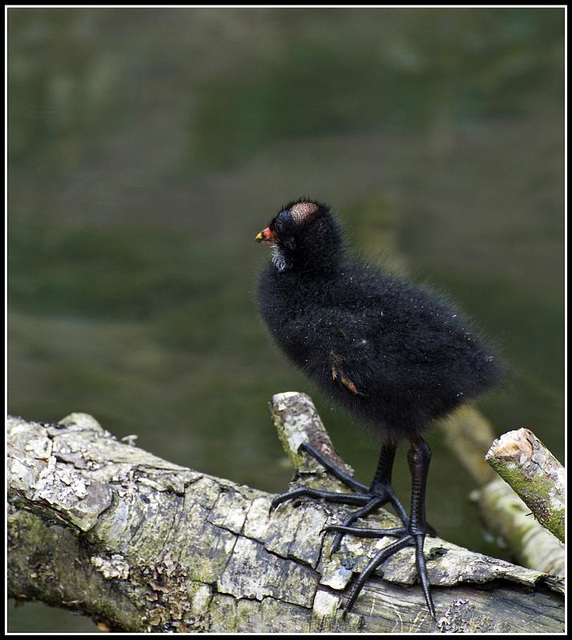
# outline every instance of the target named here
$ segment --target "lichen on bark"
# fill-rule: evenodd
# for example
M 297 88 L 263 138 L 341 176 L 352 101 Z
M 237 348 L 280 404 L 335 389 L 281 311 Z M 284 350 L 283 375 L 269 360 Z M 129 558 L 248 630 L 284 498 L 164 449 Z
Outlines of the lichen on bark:
M 346 587 L 370 556 L 388 540 L 363 540 L 347 536 L 337 554 L 330 555 L 331 537 L 320 533 L 326 525 L 340 522 L 345 508 L 307 500 L 285 504 L 270 513 L 271 494 L 166 462 L 126 442 L 119 442 L 90 416 L 74 414 L 57 424 L 35 423 L 16 418 L 8 418 L 9 522 L 8 582 L 10 595 L 21 600 L 34 599 L 85 613 L 113 630 L 176 632 L 342 632 L 433 631 L 453 625 L 455 630 L 500 629 L 519 632 L 523 618 L 530 620 L 527 631 L 557 631 L 562 628 L 563 608 L 559 582 L 551 582 L 549 576 L 462 549 L 438 538 L 427 539 L 428 571 L 434 588 L 438 619 L 436 624 L 428 614 L 418 586 L 411 549 L 404 550 L 383 566 L 383 578 L 373 576 L 350 615 L 341 613 Z M 308 396 L 291 393 L 273 397 L 273 415 L 286 447 L 297 447 L 290 459 L 297 465 L 296 482 L 338 490 L 338 483 L 298 448 L 302 441 L 309 441 L 334 459 L 336 454 Z M 384 511 L 371 520 L 373 525 L 392 526 L 396 518 Z M 470 608 L 458 605 L 463 598 L 470 602 Z M 474 583 L 487 584 L 480 590 Z

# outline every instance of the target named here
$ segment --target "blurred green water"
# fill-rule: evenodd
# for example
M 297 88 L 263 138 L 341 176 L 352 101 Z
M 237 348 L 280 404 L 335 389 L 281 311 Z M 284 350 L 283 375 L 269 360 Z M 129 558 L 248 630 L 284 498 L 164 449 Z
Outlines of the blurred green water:
M 271 491 L 284 490 L 290 475 L 269 419 L 267 403 L 273 392 L 312 389 L 272 348 L 257 318 L 252 294 L 257 271 L 268 256 L 252 239 L 284 201 L 306 193 L 330 202 L 339 210 L 353 246 L 451 294 L 501 346 L 513 370 L 510 386 L 478 403 L 499 433 L 525 425 L 563 459 L 563 120 L 562 116 L 563 14 L 562 10 L 75 10 L 9 10 L 9 412 L 36 420 L 56 420 L 73 411 L 88 411 L 118 437 L 137 432 L 139 445 L 172 461 Z M 434 453 L 427 510 L 442 536 L 479 551 L 503 554 L 483 536 L 467 496 L 473 485 L 434 431 L 429 437 Z M 356 439 L 345 415 L 313 396 L 338 448 L 365 482 L 370 478 L 378 454 L 369 438 Z M 73 630 L 80 619 L 50 610 L 48 619 L 27 606 L 10 611 L 12 630 Z M 402 459 L 395 482 L 400 496 L 409 492 L 407 467 Z

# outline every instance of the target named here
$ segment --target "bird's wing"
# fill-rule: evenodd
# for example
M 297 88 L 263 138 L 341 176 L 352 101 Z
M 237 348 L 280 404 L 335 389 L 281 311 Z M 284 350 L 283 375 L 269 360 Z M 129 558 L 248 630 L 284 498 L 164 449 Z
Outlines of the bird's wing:
M 349 390 L 352 394 L 364 396 L 366 394 L 361 391 L 356 384 L 351 378 L 344 363 L 342 356 L 331 350 L 329 354 L 329 364 L 332 380 L 337 382 Z

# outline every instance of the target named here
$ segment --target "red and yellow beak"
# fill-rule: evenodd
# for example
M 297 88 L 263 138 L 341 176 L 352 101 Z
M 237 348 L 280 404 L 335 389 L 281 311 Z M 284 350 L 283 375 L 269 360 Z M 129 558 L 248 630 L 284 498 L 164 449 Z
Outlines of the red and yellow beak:
M 276 234 L 268 227 L 259 232 L 255 238 L 257 242 L 272 243 L 276 243 Z

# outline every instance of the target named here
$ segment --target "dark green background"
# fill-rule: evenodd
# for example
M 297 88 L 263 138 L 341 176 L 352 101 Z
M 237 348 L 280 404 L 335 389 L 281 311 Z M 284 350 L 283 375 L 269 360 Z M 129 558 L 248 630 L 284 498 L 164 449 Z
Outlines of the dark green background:
M 285 491 L 290 473 L 270 420 L 267 403 L 273 392 L 314 389 L 273 349 L 256 315 L 252 297 L 257 272 L 269 255 L 253 238 L 284 202 L 305 194 L 328 202 L 338 209 L 351 243 L 371 259 L 386 261 L 417 281 L 429 281 L 452 296 L 502 348 L 513 372 L 509 386 L 478 403 L 499 433 L 522 426 L 530 428 L 563 459 L 563 9 L 9 9 L 9 407 L 11 414 L 53 422 L 76 410 L 92 413 L 115 436 L 139 434 L 138 445 L 174 462 L 270 491 Z M 428 516 L 444 538 L 481 551 L 503 554 L 483 533 L 468 497 L 473 485 L 436 430 L 428 436 L 434 453 L 429 486 Z M 375 443 L 347 427 L 349 419 L 313 394 L 335 444 L 363 481 L 370 480 L 377 456 Z M 96 629 L 89 620 L 31 603 L 16 609 L 9 603 L 10 630 L 63 631 Z M 401 449 L 394 482 L 406 505 L 410 479 Z

